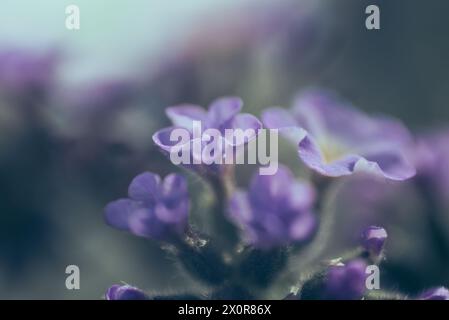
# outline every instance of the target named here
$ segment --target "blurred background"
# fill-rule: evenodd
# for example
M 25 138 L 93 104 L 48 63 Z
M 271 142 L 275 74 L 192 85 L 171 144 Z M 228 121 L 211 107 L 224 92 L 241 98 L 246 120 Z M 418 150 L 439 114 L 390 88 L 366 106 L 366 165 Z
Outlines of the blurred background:
M 369 223 L 385 224 L 390 235 L 385 268 L 386 284 L 411 294 L 433 285 L 449 285 L 449 203 L 445 187 L 449 185 L 449 137 L 444 130 L 449 127 L 449 18 L 449 2 L 442 0 L 370 0 L 200 0 L 178 1 L 147 0 L 105 1 L 1 0 L 0 5 L 0 299 L 99 299 L 109 285 L 123 281 L 157 293 L 192 286 L 154 243 L 110 228 L 103 222 L 102 209 L 109 201 L 125 196 L 128 184 L 136 174 L 148 170 L 163 174 L 176 169 L 160 154 L 151 141 L 151 134 L 168 123 L 163 111 L 167 106 L 187 102 L 203 105 L 222 95 L 237 95 L 243 98 L 246 111 L 259 116 L 262 109 L 274 105 L 289 107 L 295 94 L 303 88 L 318 86 L 333 90 L 367 113 L 385 113 L 401 119 L 416 135 L 418 140 L 441 134 L 437 173 L 444 181 L 426 183 L 424 190 L 418 180 L 403 184 L 376 185 L 367 189 L 359 186 L 372 182 L 354 179 L 349 182 L 336 205 L 341 217 L 328 255 L 336 254 L 355 243 L 356 230 Z M 81 272 L 81 290 L 68 291 L 65 286 L 65 267 L 71 264 L 79 265 Z M 65 7 L 70 4 L 78 5 L 81 12 L 81 29 L 73 32 L 65 28 Z M 381 30 L 365 29 L 365 8 L 371 4 L 379 5 L 381 13 Z M 281 158 L 301 174 L 303 170 L 294 152 L 286 147 Z M 433 163 L 419 174 L 426 174 L 437 166 Z M 242 185 L 249 174 L 242 170 Z

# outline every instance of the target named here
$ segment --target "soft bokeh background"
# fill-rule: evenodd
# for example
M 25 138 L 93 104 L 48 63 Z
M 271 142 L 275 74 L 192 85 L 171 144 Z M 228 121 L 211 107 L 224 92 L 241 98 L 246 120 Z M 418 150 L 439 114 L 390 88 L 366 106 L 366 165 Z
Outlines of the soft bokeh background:
M 125 195 L 130 178 L 145 170 L 165 173 L 176 169 L 152 146 L 151 134 L 168 123 L 163 108 L 176 103 L 189 102 L 205 105 L 219 95 L 239 95 L 244 99 L 246 110 L 258 115 L 263 108 L 274 105 L 288 106 L 297 91 L 310 86 L 321 86 L 334 90 L 360 108 L 371 113 L 385 113 L 398 117 L 417 134 L 448 126 L 449 58 L 449 2 L 442 0 L 423 1 L 309 0 L 282 1 L 240 0 L 200 0 L 178 1 L 147 0 L 105 1 L 2 0 L 0 4 L 0 298 L 98 299 L 110 284 L 123 281 L 151 291 L 169 291 L 191 286 L 155 244 L 112 229 L 103 223 L 102 210 L 107 202 Z M 449 219 L 446 208 L 438 218 L 444 236 L 436 239 L 428 221 L 426 204 L 413 184 L 370 187 L 364 195 L 355 193 L 365 181 L 352 180 L 342 195 L 338 205 L 341 219 L 335 230 L 334 246 L 328 250 L 331 255 L 350 246 L 357 226 L 370 222 L 385 224 L 390 232 L 386 277 L 396 287 L 412 293 L 433 285 L 449 285 Z M 368 31 L 365 27 L 365 7 L 375 3 L 381 7 L 381 31 Z M 65 29 L 65 6 L 76 3 L 81 9 L 81 28 L 78 32 Z M 81 268 L 81 290 L 70 291 L 65 288 L 65 266 L 75 264 Z M 301 174 L 303 168 L 293 152 L 286 147 L 281 158 Z M 242 168 L 242 184 L 249 174 Z

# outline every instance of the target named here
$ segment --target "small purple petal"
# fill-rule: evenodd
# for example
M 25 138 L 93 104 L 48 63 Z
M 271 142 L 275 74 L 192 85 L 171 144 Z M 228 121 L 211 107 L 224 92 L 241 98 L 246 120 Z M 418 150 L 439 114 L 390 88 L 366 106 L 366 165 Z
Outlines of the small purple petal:
M 133 200 L 129 199 L 119 199 L 108 204 L 104 210 L 105 214 L 105 219 L 108 224 L 116 228 L 123 230 L 129 230 L 129 222 L 130 218 L 135 212 L 141 208 L 141 204 Z
M 215 128 L 220 129 L 227 126 L 232 119 L 239 113 L 243 105 L 243 103 L 241 99 L 237 97 L 222 97 L 212 102 L 209 108 L 208 112 L 207 125 L 210 128 Z
M 304 214 L 300 216 L 291 223 L 289 234 L 290 234 L 290 238 L 296 241 L 303 241 L 311 238 L 316 230 L 317 225 L 317 221 L 316 216 L 309 212 Z
M 277 129 L 287 127 L 297 127 L 298 123 L 295 118 L 291 114 L 291 113 L 283 108 L 277 107 L 273 107 L 265 110 L 262 114 L 261 118 L 265 126 L 270 129 Z
M 447 288 L 443 287 L 435 287 L 437 288 L 432 288 L 426 291 L 420 295 L 418 299 L 421 300 L 449 300 L 449 291 Z
M 150 202 L 154 202 L 156 197 L 158 196 L 158 188 L 160 181 L 160 177 L 157 175 L 149 172 L 145 172 L 135 177 L 132 181 L 129 187 L 128 192 L 129 197 L 134 200 Z
M 360 158 L 357 162 L 354 167 L 354 172 L 363 172 L 370 173 L 375 175 L 382 176 L 391 180 L 401 181 L 406 180 L 416 175 L 416 169 L 399 154 L 394 151 L 390 151 L 388 152 L 380 152 L 376 154 Z
M 284 109 L 279 107 L 274 107 L 266 110 L 262 113 L 262 120 L 264 125 L 269 129 L 278 129 L 280 133 L 288 139 L 293 143 L 296 144 L 303 139 L 306 133 L 302 128 L 298 127 L 298 123 L 291 114 L 291 113 Z
M 168 127 L 163 129 L 162 129 L 153 134 L 152 138 L 154 143 L 163 150 L 167 152 L 171 152 L 174 146 L 180 147 L 181 140 L 174 141 L 170 138 L 174 129 L 183 129 L 185 128 L 177 127 Z M 190 139 L 185 143 L 191 143 Z
M 236 141 L 228 141 L 229 144 L 235 146 L 245 144 L 256 138 L 258 134 L 258 130 L 262 128 L 262 124 L 255 116 L 248 114 L 240 114 L 235 116 L 230 125 L 228 129 L 233 129 L 234 133 L 238 130 L 242 130 L 244 133 L 247 129 L 251 134 L 245 137 L 243 141 L 236 143 Z
M 177 106 L 169 107 L 165 110 L 168 117 L 172 122 L 176 126 L 186 128 L 191 130 L 194 121 L 198 121 L 205 122 L 207 117 L 207 112 L 201 107 L 196 105 L 186 104 Z
M 354 170 L 355 163 L 361 158 L 353 155 L 348 155 L 343 158 L 334 161 L 330 163 L 326 163 L 320 150 L 319 149 L 318 145 L 314 142 L 313 138 L 307 135 L 300 142 L 298 146 L 298 152 L 300 157 L 304 162 L 308 166 L 312 169 L 323 175 L 333 177 L 337 177 L 351 174 Z
M 152 209 L 140 209 L 135 212 L 130 218 L 129 223 L 129 230 L 134 234 L 138 236 L 160 240 L 162 240 L 165 236 L 166 227 L 155 215 Z
M 107 300 L 149 300 L 149 298 L 144 292 L 137 288 L 127 285 L 113 285 L 107 290 L 106 295 L 105 294 Z

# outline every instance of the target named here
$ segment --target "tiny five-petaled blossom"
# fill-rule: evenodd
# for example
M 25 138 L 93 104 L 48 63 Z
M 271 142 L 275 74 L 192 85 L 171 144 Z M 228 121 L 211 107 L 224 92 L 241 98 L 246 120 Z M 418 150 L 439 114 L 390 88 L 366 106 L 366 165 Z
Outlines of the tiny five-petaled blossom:
M 158 175 L 147 172 L 141 174 L 134 178 L 129 187 L 128 192 L 129 198 L 119 199 L 108 204 L 105 209 L 105 218 L 108 224 L 119 229 L 128 231 L 136 235 L 155 239 L 168 241 L 183 234 L 187 226 L 190 202 L 187 187 L 187 182 L 185 178 L 178 174 L 169 174 L 162 182 Z
M 192 145 L 198 142 L 201 147 L 207 142 L 201 139 L 208 136 L 205 132 L 209 130 L 217 130 L 220 134 L 220 142 L 215 142 L 222 146 L 222 150 L 229 148 L 236 148 L 242 146 L 255 138 L 262 127 L 261 123 L 257 118 L 252 115 L 244 113 L 239 114 L 243 104 L 242 99 L 235 97 L 223 97 L 217 99 L 211 103 L 207 111 L 201 107 L 196 105 L 186 104 L 166 108 L 166 113 L 168 117 L 172 122 L 174 126 L 162 129 L 156 132 L 153 136 L 154 143 L 166 153 L 177 153 L 180 149 L 181 145 Z M 229 129 L 240 130 L 250 133 L 243 141 L 227 141 L 225 135 L 225 131 Z M 186 129 L 190 136 L 188 141 L 180 141 L 172 136 L 179 129 Z M 194 159 L 190 162 L 195 164 L 195 159 L 201 158 L 201 150 L 199 155 L 195 153 L 195 147 L 188 147 L 191 153 L 190 157 Z M 198 168 L 208 168 L 215 172 L 219 172 L 221 167 L 216 165 L 210 165 L 206 166 L 200 161 L 203 165 Z M 203 137 L 199 139 L 194 132 L 196 124 L 200 124 L 200 128 L 202 132 L 198 133 Z M 223 154 L 213 156 L 218 158 Z
M 437 288 L 432 288 L 426 291 L 420 295 L 419 299 L 422 300 L 449 300 L 449 291 L 447 288 L 443 287 L 435 287 Z

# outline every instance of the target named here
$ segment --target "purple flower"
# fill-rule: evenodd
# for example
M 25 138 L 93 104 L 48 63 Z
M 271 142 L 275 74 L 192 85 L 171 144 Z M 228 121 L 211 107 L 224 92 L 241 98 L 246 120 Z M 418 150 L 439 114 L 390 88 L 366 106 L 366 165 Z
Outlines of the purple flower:
M 257 136 L 259 130 L 262 126 L 259 120 L 252 115 L 243 113 L 239 114 L 243 104 L 242 99 L 235 97 L 222 97 L 212 102 L 208 111 L 196 105 L 185 104 L 166 108 L 166 113 L 175 126 L 162 129 L 157 132 L 153 135 L 153 141 L 164 151 L 168 153 L 173 152 L 175 146 L 179 146 L 179 141 L 171 141 L 170 137 L 174 129 L 182 128 L 187 129 L 190 135 L 190 139 L 186 143 L 190 143 L 191 163 L 193 163 L 194 159 L 200 160 L 202 155 L 195 152 L 192 145 L 198 138 L 194 138 L 193 126 L 194 122 L 201 124 L 201 134 L 210 129 L 215 129 L 219 131 L 221 135 L 219 143 L 221 145 L 223 152 L 229 147 L 235 148 L 245 144 Z M 252 129 L 253 133 L 247 137 L 242 141 L 230 141 L 226 140 L 225 133 L 225 129 L 238 129 L 245 130 Z M 206 143 L 199 137 L 202 149 Z
M 307 240 L 313 235 L 316 225 L 316 218 L 312 211 L 315 198 L 315 191 L 309 184 L 296 180 L 288 168 L 280 166 L 276 174 L 263 176 L 256 174 L 252 179 L 248 192 L 238 191 L 234 193 L 231 199 L 229 213 L 230 217 L 242 227 L 248 242 L 257 247 L 267 249 L 278 246 L 286 245 L 293 242 L 299 242 Z
M 387 238 L 387 233 L 385 229 L 381 227 L 374 226 L 370 226 L 363 231 L 361 238 L 361 241 L 363 248 L 377 256 L 380 254 L 384 246 L 385 242 Z
M 21 94 L 44 90 L 50 85 L 55 75 L 56 68 L 58 59 L 57 55 L 53 52 L 41 54 L 30 53 L 25 51 L 15 50 L 0 51 L 0 89 L 13 94 Z
M 449 291 L 447 288 L 443 287 L 435 287 L 437 288 L 432 288 L 426 291 L 420 295 L 418 299 L 421 300 L 449 300 Z
M 313 170 L 325 176 L 337 177 L 352 174 L 356 172 L 369 172 L 393 180 L 404 180 L 414 176 L 415 170 L 404 157 L 406 146 L 410 144 L 412 139 L 408 131 L 402 124 L 395 120 L 383 117 L 369 117 L 352 107 L 342 103 L 329 93 L 316 90 L 310 90 L 299 96 L 290 112 L 278 107 L 270 108 L 263 113 L 262 118 L 266 127 L 279 129 L 281 133 L 298 146 L 299 156 L 305 164 Z
M 330 300 L 357 300 L 361 299 L 366 289 L 365 281 L 367 276 L 365 272 L 367 265 L 362 259 L 357 259 L 347 263 L 346 265 L 335 265 L 330 267 L 326 276 L 324 291 L 324 298 Z
M 144 292 L 137 288 L 127 285 L 112 285 L 107 291 L 105 295 L 107 301 L 108 300 L 149 300 L 149 298 Z
M 128 192 L 129 198 L 121 199 L 112 202 L 107 205 L 105 209 L 105 218 L 108 224 L 116 228 L 128 231 L 139 236 L 168 241 L 173 238 L 183 234 L 187 226 L 189 208 L 190 204 L 187 187 L 187 181 L 183 176 L 176 174 L 169 174 L 162 182 L 158 175 L 147 172 L 141 174 L 134 178 L 129 187 Z

